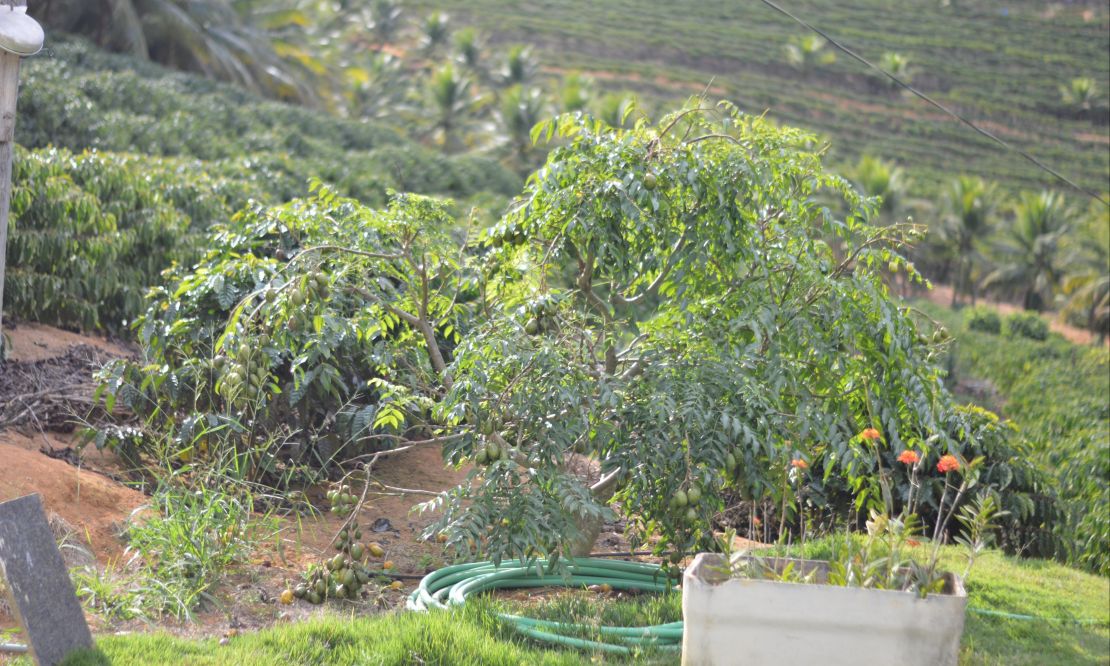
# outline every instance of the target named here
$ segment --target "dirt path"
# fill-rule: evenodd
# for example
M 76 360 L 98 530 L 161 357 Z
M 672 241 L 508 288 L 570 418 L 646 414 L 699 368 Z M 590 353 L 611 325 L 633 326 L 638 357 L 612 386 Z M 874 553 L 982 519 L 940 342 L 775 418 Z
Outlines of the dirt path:
M 1095 336 L 1089 331 L 1072 326 L 1061 321 L 1057 317 L 1043 316 L 1052 330 L 1071 342 L 1076 344 L 1089 345 L 1095 340 Z M 927 299 L 936 304 L 948 307 L 952 301 L 952 287 L 934 283 L 934 288 L 923 294 Z M 978 299 L 976 304 L 993 308 L 1003 315 L 1007 315 L 1025 311 L 1020 307 L 1014 304 Z M 1110 339 L 1106 342 L 1110 347 Z

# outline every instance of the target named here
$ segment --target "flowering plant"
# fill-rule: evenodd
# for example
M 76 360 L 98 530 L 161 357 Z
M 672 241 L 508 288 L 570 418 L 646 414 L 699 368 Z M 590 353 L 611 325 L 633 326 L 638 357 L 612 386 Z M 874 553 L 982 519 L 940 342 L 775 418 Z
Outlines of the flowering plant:
M 849 533 L 835 534 L 828 543 L 830 555 L 824 567 L 796 566 L 793 561 L 766 557 L 733 548 L 735 531 L 728 531 L 720 541 L 720 547 L 727 559 L 730 576 L 777 580 L 785 582 L 810 583 L 910 591 L 921 596 L 948 591 L 948 575 L 938 569 L 940 548 L 946 541 L 948 525 L 954 516 L 965 530 L 956 540 L 968 548 L 967 574 L 976 556 L 989 542 L 995 519 L 1007 514 L 999 508 L 996 494 L 989 487 L 970 502 L 963 502 L 968 491 L 978 484 L 983 457 L 968 461 L 954 453 L 942 454 L 936 464 L 937 471 L 946 476 L 930 538 L 925 535 L 926 527 L 917 512 L 919 504 L 920 475 L 925 467 L 926 456 L 909 447 L 896 456 L 896 460 L 909 468 L 911 490 L 896 516 L 889 485 L 889 473 L 880 466 L 877 477 L 886 503 L 883 509 L 871 509 L 864 536 L 858 537 Z M 798 498 L 805 491 L 798 478 L 811 467 L 802 457 L 791 459 L 789 476 L 795 483 Z M 884 439 L 876 428 L 866 428 L 857 436 L 860 443 L 877 447 Z M 925 558 L 920 557 L 926 542 L 932 542 Z M 780 529 L 780 540 L 788 533 Z

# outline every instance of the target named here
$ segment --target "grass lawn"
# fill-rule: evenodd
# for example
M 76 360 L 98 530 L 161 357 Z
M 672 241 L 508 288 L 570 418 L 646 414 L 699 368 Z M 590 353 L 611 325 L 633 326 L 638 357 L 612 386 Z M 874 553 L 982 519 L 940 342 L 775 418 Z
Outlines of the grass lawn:
M 241 666 L 283 664 L 561 664 L 620 663 L 620 658 L 544 648 L 514 635 L 493 618 L 494 609 L 525 610 L 533 616 L 574 621 L 596 616 L 608 621 L 656 623 L 673 619 L 679 614 L 680 597 L 611 603 L 602 608 L 584 592 L 565 595 L 544 605 L 482 601 L 456 613 L 401 613 L 349 618 L 336 615 L 232 638 L 228 645 L 221 646 L 216 639 L 188 640 L 157 634 L 100 637 L 95 651 L 73 656 L 67 665 L 134 664 L 234 664 Z M 1026 621 L 968 613 L 961 664 L 1105 664 L 1110 662 L 1110 580 L 1046 561 L 1016 559 L 992 551 L 979 558 L 967 582 L 971 607 L 1010 613 L 1043 616 L 1065 621 Z M 964 560 L 957 549 L 951 547 L 944 556 L 951 569 L 962 572 Z M 649 655 L 648 663 L 678 663 L 678 656 Z

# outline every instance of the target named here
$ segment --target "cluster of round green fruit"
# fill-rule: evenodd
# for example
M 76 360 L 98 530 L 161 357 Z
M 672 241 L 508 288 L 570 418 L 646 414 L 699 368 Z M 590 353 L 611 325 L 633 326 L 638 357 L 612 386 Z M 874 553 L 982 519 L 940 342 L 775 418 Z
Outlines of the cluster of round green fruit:
M 314 270 L 305 274 L 302 278 L 299 285 L 293 287 L 290 292 L 289 297 L 291 303 L 298 307 L 305 305 L 310 300 L 321 300 L 327 298 L 329 283 L 327 277 L 320 271 Z
M 479 448 L 475 454 L 475 463 L 479 465 L 485 465 L 507 457 L 509 453 L 494 441 L 491 440 Z
M 306 311 L 305 306 L 311 302 L 326 299 L 329 292 L 329 280 L 322 272 L 314 270 L 303 275 L 299 282 L 289 289 L 288 300 L 294 309 L 287 323 L 288 330 L 295 333 L 301 329 Z M 276 298 L 279 290 L 270 288 L 266 293 L 266 301 L 273 302 Z
M 325 561 L 323 566 L 316 566 L 307 573 L 305 581 L 297 586 L 291 591 L 294 598 L 302 599 L 313 604 L 319 604 L 328 599 L 358 599 L 363 587 L 377 574 L 369 569 L 365 561 L 369 557 L 379 558 L 384 556 L 384 550 L 379 544 L 371 543 L 364 545 L 358 542 L 361 532 L 355 524 L 341 531 L 335 546 L 340 552 L 330 559 Z M 392 568 L 392 562 L 385 562 L 382 566 L 383 570 Z
M 524 326 L 525 332 L 529 335 L 536 335 L 553 327 L 554 323 L 554 317 L 557 311 L 557 302 L 555 298 L 551 296 L 544 296 L 533 301 L 528 305 L 527 310 L 529 317 Z
M 227 356 L 219 355 L 213 359 L 213 369 L 223 373 L 222 392 L 231 401 L 244 401 L 261 395 L 270 377 L 268 356 L 260 352 L 256 353 L 248 343 L 242 341 L 233 360 L 229 360 Z M 270 344 L 269 336 L 263 332 L 256 341 L 259 349 L 264 348 Z
M 314 567 L 306 574 L 306 580 L 291 591 L 293 597 L 305 600 L 314 604 L 318 604 L 329 598 L 342 599 L 357 599 L 364 585 L 368 583 L 374 575 L 365 564 L 369 557 L 380 558 L 385 555 L 384 549 L 377 543 L 360 543 L 363 535 L 357 521 L 352 521 L 337 534 L 334 546 L 338 554 L 324 562 L 323 566 Z M 327 495 L 331 508 L 331 512 L 341 516 L 348 515 L 354 508 L 357 501 L 346 484 L 337 484 Z M 384 562 L 383 569 L 392 568 L 392 562 Z
M 696 485 L 692 485 L 686 490 L 678 490 L 671 498 L 669 502 L 670 508 L 679 512 L 684 512 L 684 517 L 687 522 L 692 522 L 696 520 L 698 516 L 696 508 L 701 499 L 701 489 Z
M 362 586 L 369 582 L 371 575 L 367 568 L 360 562 L 352 561 L 341 553 L 326 562 L 325 567 L 316 567 L 308 573 L 306 581 L 293 589 L 293 596 L 313 604 L 319 604 L 329 598 L 340 599 L 358 599 Z
M 526 239 L 526 235 L 521 225 L 517 222 L 501 222 L 489 230 L 489 244 L 495 247 L 500 247 L 506 245 L 518 245 Z
M 353 511 L 358 500 L 351 492 L 351 487 L 345 483 L 327 492 L 327 498 L 331 505 L 330 512 L 341 517 L 345 517 Z

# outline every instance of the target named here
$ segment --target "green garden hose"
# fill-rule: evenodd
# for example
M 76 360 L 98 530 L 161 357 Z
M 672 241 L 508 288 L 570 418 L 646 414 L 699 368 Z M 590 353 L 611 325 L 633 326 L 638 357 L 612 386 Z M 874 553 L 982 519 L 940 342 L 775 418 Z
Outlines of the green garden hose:
M 537 560 L 529 564 L 518 560 L 503 561 L 499 567 L 488 561 L 448 566 L 425 576 L 418 587 L 408 598 L 407 607 L 411 610 L 443 609 L 464 604 L 470 594 L 499 589 L 538 587 L 582 587 L 607 584 L 614 589 L 663 593 L 673 589 L 658 565 L 636 562 L 590 558 L 579 558 L 566 561 L 566 576 L 547 572 L 546 560 Z M 684 625 L 681 621 L 657 625 L 633 627 L 595 627 L 591 625 L 540 620 L 499 612 L 497 617 L 525 635 L 537 640 L 561 645 L 620 654 L 630 654 L 634 648 L 650 647 L 667 651 L 680 651 Z M 593 631 L 614 642 L 598 641 L 577 637 Z

